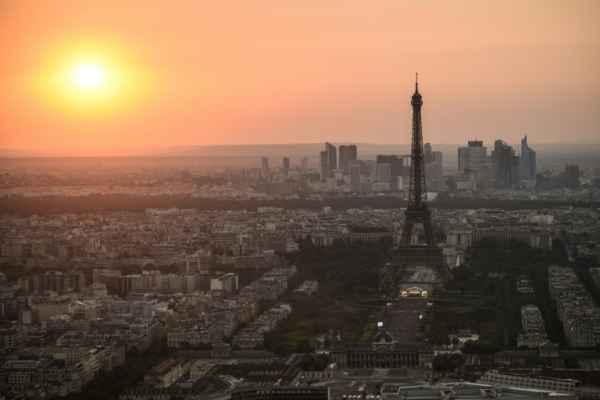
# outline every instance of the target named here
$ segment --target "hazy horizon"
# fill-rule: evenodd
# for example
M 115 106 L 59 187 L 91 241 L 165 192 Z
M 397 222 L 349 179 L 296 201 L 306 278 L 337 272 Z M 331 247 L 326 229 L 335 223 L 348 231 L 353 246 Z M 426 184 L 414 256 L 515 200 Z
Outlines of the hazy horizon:
M 323 142 L 311 143 L 228 144 L 206 145 L 166 146 L 149 149 L 131 149 L 127 151 L 93 155 L 61 153 L 49 153 L 0 148 L 0 159 L 71 158 L 206 158 L 226 158 L 255 159 L 257 163 L 260 158 L 264 156 L 274 159 L 286 156 L 296 160 L 305 157 L 317 159 L 323 147 Z M 529 137 L 529 144 L 541 157 L 561 154 L 568 156 L 574 163 L 579 155 L 594 156 L 600 153 L 600 143 L 541 143 L 533 142 Z M 379 154 L 410 154 L 410 143 L 330 142 L 337 146 L 341 144 L 354 144 L 358 146 L 358 158 L 363 159 L 373 159 Z M 432 143 L 433 149 L 444 153 L 444 161 L 455 160 L 457 148 L 466 145 L 466 143 Z M 508 142 L 519 155 L 520 149 L 520 143 Z M 493 142 L 484 142 L 484 146 L 488 147 L 488 153 L 493 150 Z

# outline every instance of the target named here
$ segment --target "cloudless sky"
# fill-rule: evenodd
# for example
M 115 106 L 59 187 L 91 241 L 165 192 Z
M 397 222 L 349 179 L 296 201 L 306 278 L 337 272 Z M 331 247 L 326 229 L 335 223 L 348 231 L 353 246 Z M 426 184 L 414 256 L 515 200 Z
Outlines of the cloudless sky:
M 0 148 L 43 151 L 77 155 L 122 154 L 133 149 L 186 145 L 259 143 L 338 142 L 408 143 L 410 127 L 410 99 L 417 70 L 424 99 L 424 140 L 436 143 L 462 143 L 475 137 L 489 142 L 499 137 L 515 144 L 524 132 L 532 142 L 600 142 L 600 0 L 454 0 L 450 1 L 356 0 L 224 0 L 216 1 L 82 0 L 0 0 Z M 66 68 L 82 49 L 95 56 L 120 80 L 121 90 L 103 99 L 64 100 L 66 89 L 46 83 L 56 69 Z

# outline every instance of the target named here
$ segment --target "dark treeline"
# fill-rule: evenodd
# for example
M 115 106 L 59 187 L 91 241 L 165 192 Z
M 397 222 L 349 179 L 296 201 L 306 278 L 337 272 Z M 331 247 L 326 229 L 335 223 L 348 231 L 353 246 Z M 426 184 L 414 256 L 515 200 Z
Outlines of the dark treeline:
M 405 207 L 407 202 L 394 196 L 371 197 L 330 198 L 322 200 L 303 199 L 257 200 L 234 200 L 199 198 L 181 195 L 170 195 L 148 196 L 118 194 L 104 195 L 99 194 L 84 196 L 41 196 L 37 197 L 9 196 L 0 198 L 0 213 L 27 216 L 35 214 L 42 215 L 65 213 L 79 213 L 113 211 L 142 211 L 148 208 L 173 208 L 207 210 L 255 210 L 259 207 L 280 207 L 290 209 L 319 209 L 325 206 L 330 206 L 336 209 L 343 209 L 369 207 L 384 209 Z M 566 206 L 589 207 L 600 207 L 600 202 L 579 202 L 536 200 L 500 200 L 478 199 L 446 199 L 437 200 L 430 205 L 434 208 L 447 209 L 492 208 L 509 210 L 514 209 L 532 209 L 553 208 Z

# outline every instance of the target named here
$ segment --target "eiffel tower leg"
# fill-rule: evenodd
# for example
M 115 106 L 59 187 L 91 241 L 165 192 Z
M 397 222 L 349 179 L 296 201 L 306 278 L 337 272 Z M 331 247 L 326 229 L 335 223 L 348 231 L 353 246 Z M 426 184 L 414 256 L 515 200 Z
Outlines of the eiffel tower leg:
M 413 222 L 407 219 L 405 222 L 403 229 L 402 242 L 402 244 L 406 246 L 410 246 L 411 244 L 412 235 L 413 229 Z
M 433 231 L 432 230 L 431 222 L 430 218 L 424 218 L 423 223 L 425 234 L 426 244 L 427 242 L 428 246 L 433 247 L 434 245 Z

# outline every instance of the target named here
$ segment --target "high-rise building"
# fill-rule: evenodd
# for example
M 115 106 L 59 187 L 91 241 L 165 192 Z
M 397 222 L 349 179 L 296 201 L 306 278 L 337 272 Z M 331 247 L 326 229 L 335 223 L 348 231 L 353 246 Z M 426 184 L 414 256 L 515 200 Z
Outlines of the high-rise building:
M 339 150 L 339 168 L 344 171 L 344 174 L 349 174 L 350 170 L 350 165 L 352 162 L 357 160 L 357 145 L 340 145 Z
M 489 182 L 491 179 L 491 160 L 487 153 L 487 148 L 484 146 L 482 141 L 468 141 L 468 145 L 465 147 L 458 147 L 458 173 L 464 176 L 472 175 L 478 187 L 482 187 L 489 186 Z
M 301 160 L 301 167 L 302 171 L 308 171 L 309 161 L 308 157 L 303 157 Z
M 321 180 L 325 180 L 330 176 L 329 171 L 328 164 L 329 166 L 328 158 L 328 154 L 326 150 L 324 150 L 320 152 L 320 162 Z
M 337 157 L 337 148 L 333 145 L 329 143 L 325 143 L 325 147 L 328 154 L 328 167 L 330 171 L 331 175 L 332 174 L 334 170 L 338 168 Z
M 569 188 L 576 188 L 580 186 L 580 169 L 578 165 L 573 165 L 567 164 L 563 173 L 562 174 L 563 181 L 565 186 Z
M 351 189 L 353 192 L 357 192 L 361 191 L 361 173 L 362 167 L 361 162 L 357 161 L 354 161 L 350 163 L 350 181 Z
M 385 181 L 390 183 L 391 187 L 389 188 L 392 190 L 398 190 L 398 177 L 408 176 L 409 166 L 405 165 L 405 161 L 402 156 L 392 155 L 378 155 L 376 159 L 377 162 L 376 177 L 379 182 L 384 182 L 382 179 L 380 170 L 385 171 L 389 171 L 389 175 Z M 381 168 L 380 165 L 387 165 Z
M 287 177 L 289 173 L 290 165 L 290 160 L 288 157 L 284 157 L 282 161 L 282 169 L 283 175 Z
M 492 158 L 493 172 L 496 188 L 509 188 L 518 184 L 519 172 L 519 157 L 515 155 L 515 151 L 512 147 L 501 140 L 496 140 L 494 146 L 491 157 Z
M 325 150 L 321 151 L 320 155 L 321 165 L 321 179 L 324 180 L 333 177 L 333 173 L 336 168 L 337 170 L 337 151 L 336 147 L 329 143 L 325 143 Z
M 458 172 L 464 174 L 472 172 L 478 172 L 484 167 L 487 156 L 487 148 L 483 145 L 483 141 L 468 141 L 468 147 L 458 147 Z
M 430 189 L 438 190 L 441 189 L 443 182 L 443 153 L 440 151 L 433 151 L 431 143 L 426 143 L 424 146 L 424 157 L 426 173 L 427 185 Z
M 389 163 L 377 163 L 376 176 L 376 181 L 390 184 L 392 183 L 391 164 Z
M 402 157 L 395 155 L 377 155 L 376 160 L 378 164 L 385 163 L 390 165 L 391 171 L 390 171 L 392 176 L 399 176 L 403 175 L 404 169 L 404 165 Z
M 264 176 L 266 176 L 269 172 L 269 161 L 268 157 L 262 157 L 261 160 L 261 170 Z
M 536 166 L 536 153 L 533 149 L 529 147 L 527 140 L 527 136 L 524 136 L 521 142 L 521 152 L 519 164 L 520 178 L 526 180 L 531 180 L 535 179 L 537 171 Z

